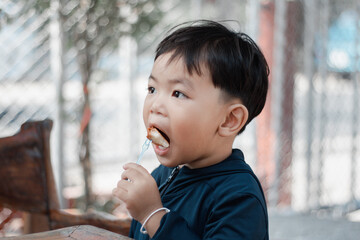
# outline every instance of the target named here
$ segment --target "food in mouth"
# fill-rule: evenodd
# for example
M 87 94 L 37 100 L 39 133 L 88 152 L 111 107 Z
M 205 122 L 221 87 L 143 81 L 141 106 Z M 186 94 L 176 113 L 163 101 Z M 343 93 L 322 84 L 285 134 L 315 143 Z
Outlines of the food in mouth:
M 153 127 L 149 127 L 151 128 L 148 128 L 148 132 L 147 137 L 148 139 L 152 140 L 153 143 L 161 146 L 165 148 L 169 147 L 169 143 L 165 138 L 159 131 L 159 130 Z

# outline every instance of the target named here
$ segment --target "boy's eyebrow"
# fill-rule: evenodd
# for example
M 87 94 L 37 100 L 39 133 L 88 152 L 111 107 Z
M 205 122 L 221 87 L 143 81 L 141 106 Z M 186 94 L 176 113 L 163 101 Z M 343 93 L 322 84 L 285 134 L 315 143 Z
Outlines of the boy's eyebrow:
M 157 81 L 157 80 L 154 76 L 150 74 L 149 79 L 149 80 L 152 79 L 152 80 Z
M 174 79 L 169 79 L 170 84 L 175 84 L 179 83 L 184 85 L 187 86 L 187 87 L 192 89 L 193 87 L 193 83 L 187 79 L 183 79 L 173 78 Z M 149 81 L 150 79 L 156 82 L 158 81 L 157 78 L 152 75 L 149 76 Z

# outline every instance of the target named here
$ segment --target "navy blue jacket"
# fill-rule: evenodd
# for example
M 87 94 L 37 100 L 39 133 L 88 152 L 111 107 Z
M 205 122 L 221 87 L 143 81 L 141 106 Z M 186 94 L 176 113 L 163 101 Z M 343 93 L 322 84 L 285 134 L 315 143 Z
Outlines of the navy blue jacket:
M 180 169 L 176 168 L 171 169 L 161 165 L 151 173 L 158 184 L 163 205 L 172 211 L 166 214 L 162 219 L 158 230 L 152 239 L 170 240 L 175 239 L 197 240 L 198 239 L 235 239 L 268 240 L 268 218 L 266 204 L 260 183 L 249 166 L 245 163 L 243 154 L 240 150 L 234 149 L 231 156 L 219 163 L 208 167 L 197 169 L 190 169 L 185 166 Z M 142 240 L 149 239 L 149 236 L 139 232 L 141 224 L 133 219 L 129 236 L 138 240 Z

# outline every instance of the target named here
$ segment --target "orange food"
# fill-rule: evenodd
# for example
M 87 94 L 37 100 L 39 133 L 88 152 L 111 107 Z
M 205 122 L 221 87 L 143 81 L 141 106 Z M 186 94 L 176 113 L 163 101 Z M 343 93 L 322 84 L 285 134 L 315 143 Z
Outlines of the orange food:
M 152 127 L 150 128 L 148 128 L 148 132 L 147 137 L 148 139 L 152 140 L 152 142 L 156 144 L 166 148 L 169 147 L 169 143 L 156 128 Z

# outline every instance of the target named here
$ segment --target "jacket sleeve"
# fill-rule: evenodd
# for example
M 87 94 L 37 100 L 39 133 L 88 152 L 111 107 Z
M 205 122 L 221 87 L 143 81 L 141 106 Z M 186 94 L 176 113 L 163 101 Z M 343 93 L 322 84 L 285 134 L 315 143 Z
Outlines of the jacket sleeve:
M 258 240 L 268 239 L 267 220 L 266 213 L 260 201 L 254 195 L 239 195 L 233 194 L 232 196 L 223 198 L 217 201 L 213 208 L 208 215 L 206 225 L 201 235 L 196 233 L 198 229 L 191 229 L 185 219 L 176 212 L 172 211 L 164 216 L 158 230 L 152 239 L 156 240 L 161 239 L 184 239 L 191 240 L 204 239 L 208 240 L 213 239 L 245 239 Z

